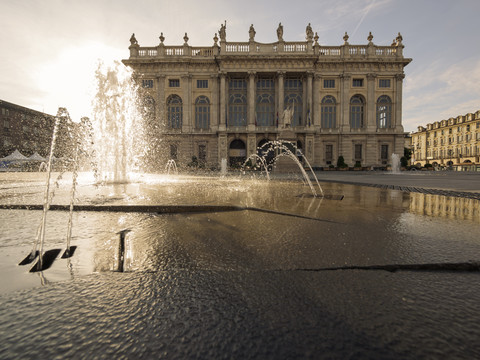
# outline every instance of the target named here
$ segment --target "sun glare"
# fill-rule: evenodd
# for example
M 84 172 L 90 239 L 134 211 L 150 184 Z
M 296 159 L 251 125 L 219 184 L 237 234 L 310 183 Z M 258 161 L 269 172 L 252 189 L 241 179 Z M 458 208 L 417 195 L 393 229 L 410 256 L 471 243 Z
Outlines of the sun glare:
M 80 121 L 81 117 L 86 116 L 91 117 L 92 113 L 91 108 L 93 96 L 95 95 L 95 71 L 100 61 L 106 64 L 122 59 L 127 55 L 124 49 L 113 48 L 100 43 L 90 43 L 81 45 L 68 47 L 63 50 L 58 57 L 40 67 L 37 76 L 38 86 L 43 90 L 42 95 L 38 102 L 43 104 L 43 111 L 50 114 L 55 115 L 57 111 L 58 107 L 66 107 L 73 121 Z

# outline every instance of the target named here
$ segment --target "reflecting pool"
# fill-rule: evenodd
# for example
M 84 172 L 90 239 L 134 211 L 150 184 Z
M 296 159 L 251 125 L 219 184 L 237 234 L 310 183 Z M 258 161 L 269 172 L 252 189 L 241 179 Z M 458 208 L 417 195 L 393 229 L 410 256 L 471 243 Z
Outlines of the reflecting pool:
M 253 179 L 245 176 L 168 176 L 141 174 L 127 184 L 95 185 L 93 176 L 80 173 L 75 204 L 85 208 L 74 212 L 72 245 L 78 246 L 74 256 L 68 259 L 56 259 L 51 268 L 43 272 L 29 273 L 29 267 L 16 265 L 30 250 L 43 212 L 36 210 L 0 210 L 1 227 L 0 244 L 3 260 L 0 264 L 0 358 L 119 358 L 123 357 L 208 358 L 472 358 L 480 356 L 479 272 L 436 269 L 387 271 L 381 266 L 419 264 L 471 264 L 480 261 L 480 204 L 476 200 L 334 183 L 321 183 L 326 198 L 314 198 L 302 181 Z M 42 204 L 44 174 L 36 173 L 0 173 L 0 205 L 5 206 Z M 68 221 L 68 211 L 51 210 L 48 214 L 44 249 L 65 248 Z M 69 205 L 71 175 L 64 175 L 55 191 L 53 205 Z M 125 238 L 124 272 L 118 272 L 119 252 L 119 230 L 130 229 Z M 141 211 L 148 206 L 162 206 L 173 211 Z

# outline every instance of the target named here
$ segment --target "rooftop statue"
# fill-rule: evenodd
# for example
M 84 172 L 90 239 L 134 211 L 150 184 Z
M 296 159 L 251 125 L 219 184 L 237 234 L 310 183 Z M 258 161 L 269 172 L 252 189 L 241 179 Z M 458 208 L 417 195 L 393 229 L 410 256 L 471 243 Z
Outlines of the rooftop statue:
M 256 32 L 253 26 L 253 24 L 251 24 L 249 31 L 249 41 L 254 41 L 254 39 Z
M 135 34 L 133 33 L 130 39 L 131 45 L 138 45 L 138 43 L 135 37 Z
M 312 41 L 313 39 L 313 31 L 310 23 L 309 23 L 306 28 L 306 37 L 307 41 Z
M 283 41 L 283 27 L 281 23 L 279 23 L 279 25 L 277 29 L 277 33 L 278 41 Z
M 220 40 L 223 42 L 227 41 L 226 40 L 226 21 L 225 19 L 225 24 L 221 24 L 221 26 L 219 32 Z

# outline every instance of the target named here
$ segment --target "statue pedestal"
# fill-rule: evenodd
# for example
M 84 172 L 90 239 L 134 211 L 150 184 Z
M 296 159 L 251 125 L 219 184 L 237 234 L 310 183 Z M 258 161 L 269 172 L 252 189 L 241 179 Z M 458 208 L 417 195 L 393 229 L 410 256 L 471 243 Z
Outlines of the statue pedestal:
M 277 158 L 273 171 L 275 173 L 301 173 L 301 171 L 297 164 L 293 159 L 288 156 L 282 156 Z M 281 129 L 278 136 L 278 140 L 281 141 L 290 142 L 292 145 L 287 145 L 290 150 L 296 157 L 296 153 L 297 141 L 296 136 L 293 130 L 288 126 L 288 127 Z

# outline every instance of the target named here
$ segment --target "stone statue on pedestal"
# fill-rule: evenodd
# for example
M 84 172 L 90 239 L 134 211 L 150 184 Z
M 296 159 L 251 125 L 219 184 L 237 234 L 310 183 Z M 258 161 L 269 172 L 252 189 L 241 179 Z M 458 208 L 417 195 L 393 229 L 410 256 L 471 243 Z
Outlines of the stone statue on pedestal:
M 225 24 L 221 24 L 221 27 L 219 31 L 220 40 L 223 42 L 227 41 L 226 40 L 226 21 L 225 19 Z
M 283 27 L 281 23 L 279 23 L 279 25 L 277 29 L 277 33 L 278 41 L 283 41 Z
M 137 45 L 138 43 L 135 37 L 135 34 L 133 33 L 130 39 L 131 45 Z
M 307 41 L 313 41 L 313 38 L 314 34 L 310 23 L 309 23 L 306 28 L 306 37 Z
M 290 105 L 284 110 L 283 115 L 283 128 L 287 128 L 291 126 L 291 122 L 293 117 L 294 111 L 293 107 L 294 106 Z
M 249 41 L 254 41 L 254 39 L 256 32 L 253 26 L 253 25 L 252 23 L 249 29 Z

